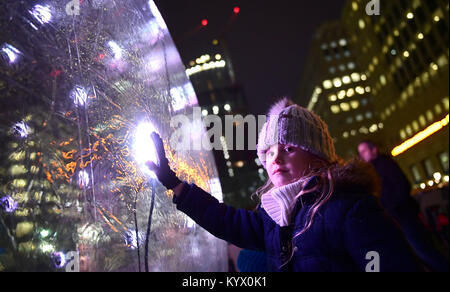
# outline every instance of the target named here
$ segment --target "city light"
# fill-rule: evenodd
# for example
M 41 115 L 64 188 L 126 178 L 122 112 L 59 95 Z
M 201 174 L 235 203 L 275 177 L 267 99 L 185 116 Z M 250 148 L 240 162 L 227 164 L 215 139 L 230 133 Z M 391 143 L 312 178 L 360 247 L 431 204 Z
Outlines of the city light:
M 5 57 L 10 65 L 15 63 L 17 62 L 20 55 L 22 54 L 18 49 L 11 45 L 7 43 L 5 43 L 2 47 L 0 51 Z
M 15 124 L 14 123 L 13 129 L 12 127 L 14 133 L 18 135 L 22 138 L 26 138 L 29 134 L 30 133 L 30 129 L 26 123 L 22 121 Z
M 234 14 L 239 14 L 240 10 L 240 8 L 236 6 L 236 8 L 235 6 L 233 10 Z
M 119 60 L 121 59 L 123 54 L 122 51 L 121 47 L 114 41 L 109 41 L 108 44 L 113 53 L 114 57 L 115 60 Z
M 213 106 L 213 114 L 217 115 L 219 112 L 219 107 L 217 106 Z
M 158 160 L 156 151 L 151 135 L 154 132 L 158 132 L 154 126 L 154 125 L 149 122 L 142 122 L 137 126 L 134 139 L 134 144 L 133 146 L 135 159 L 143 172 L 151 177 L 156 178 L 156 175 L 146 165 L 147 161 L 151 161 L 157 164 Z
M 223 60 L 219 61 L 212 61 L 208 63 L 200 64 L 190 68 L 186 69 L 186 73 L 188 77 L 195 74 L 200 72 L 218 68 L 223 68 L 226 66 L 226 62 Z M 201 62 L 201 60 L 199 59 L 197 60 Z
M 394 148 L 391 152 L 391 153 L 394 157 L 399 155 L 406 151 L 435 133 L 439 131 L 444 127 L 448 125 L 449 121 L 449 116 L 447 113 L 447 116 L 443 119 L 431 125 L 424 130 L 420 132 L 413 137 L 404 142 L 400 145 Z
M 77 85 L 72 91 L 70 95 L 70 97 L 76 105 L 81 106 L 85 105 L 88 95 L 86 90 L 84 87 L 80 86 Z
M 412 12 L 408 12 L 410 13 L 407 13 L 407 18 L 409 19 L 413 19 L 414 18 L 414 14 Z
M 51 11 L 49 6 L 43 6 L 38 4 L 33 7 L 31 11 L 30 9 L 29 12 L 40 24 L 45 24 L 51 22 L 52 18 L 52 16 Z
M 226 111 L 230 111 L 231 110 L 231 106 L 229 104 L 225 104 L 224 107 L 224 108 Z
M 201 23 L 203 27 L 204 26 L 207 26 L 208 22 L 207 19 L 203 19 Z

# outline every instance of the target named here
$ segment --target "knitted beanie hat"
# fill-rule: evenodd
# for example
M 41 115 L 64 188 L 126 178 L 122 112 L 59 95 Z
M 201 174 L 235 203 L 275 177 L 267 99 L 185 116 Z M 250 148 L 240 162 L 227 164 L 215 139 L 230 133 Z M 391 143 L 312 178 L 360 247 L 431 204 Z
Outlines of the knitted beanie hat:
M 284 98 L 274 104 L 269 111 L 267 120 L 259 134 L 257 149 L 257 153 L 260 161 L 266 168 L 266 156 L 265 152 L 273 145 L 278 144 L 290 144 L 298 147 L 330 162 L 335 162 L 338 158 L 335 152 L 334 142 L 329 133 L 327 125 L 320 117 L 308 110 L 295 104 L 287 98 Z

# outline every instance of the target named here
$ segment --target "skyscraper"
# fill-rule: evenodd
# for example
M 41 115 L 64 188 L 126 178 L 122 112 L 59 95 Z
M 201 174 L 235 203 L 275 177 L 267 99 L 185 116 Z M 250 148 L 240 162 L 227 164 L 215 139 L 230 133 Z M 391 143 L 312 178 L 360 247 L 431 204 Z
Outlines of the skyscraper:
M 335 116 L 327 121 L 332 129 L 332 133 L 337 139 L 338 153 L 345 156 L 355 150 L 359 140 L 370 139 L 379 143 L 384 151 L 393 155 L 416 188 L 426 188 L 436 184 L 448 182 L 448 119 L 449 103 L 448 64 L 449 52 L 448 1 L 435 0 L 429 1 L 413 0 L 380 1 L 380 15 L 368 15 L 366 8 L 369 1 L 349 1 L 345 5 L 341 19 L 337 21 L 348 38 L 349 46 L 354 54 L 353 61 L 359 75 L 364 78 L 364 83 L 359 90 L 367 95 L 367 106 L 369 110 L 362 113 L 367 122 L 364 129 L 353 123 L 354 127 L 348 134 L 347 126 L 340 117 L 347 105 L 331 108 L 317 106 L 312 109 L 326 117 L 335 111 Z M 310 105 L 324 103 L 325 95 L 314 96 L 314 92 L 324 91 L 327 84 L 323 83 L 314 90 L 302 90 L 302 94 L 312 94 Z M 342 149 L 353 149 L 346 152 Z M 332 85 L 337 85 L 331 80 Z

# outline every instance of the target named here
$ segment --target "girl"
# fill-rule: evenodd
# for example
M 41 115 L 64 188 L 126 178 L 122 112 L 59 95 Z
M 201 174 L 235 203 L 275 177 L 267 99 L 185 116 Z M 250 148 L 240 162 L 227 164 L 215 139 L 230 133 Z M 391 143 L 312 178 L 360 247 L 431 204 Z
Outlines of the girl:
M 154 171 L 160 181 L 175 193 L 173 200 L 179 210 L 185 213 L 212 234 L 241 248 L 266 251 L 267 257 L 267 270 L 275 271 L 422 271 L 421 267 L 402 236 L 401 232 L 380 206 L 376 197 L 377 185 L 371 168 L 362 162 L 341 163 L 335 153 L 334 145 L 327 126 L 318 116 L 286 99 L 282 99 L 270 108 L 268 119 L 260 133 L 257 148 L 258 156 L 268 173 L 269 181 L 256 192 L 260 197 L 261 201 L 256 211 L 238 210 L 220 203 L 213 197 L 195 185 L 180 181 L 169 167 L 161 138 L 156 133 L 152 134 L 159 157 L 159 166 L 149 161 L 147 166 Z

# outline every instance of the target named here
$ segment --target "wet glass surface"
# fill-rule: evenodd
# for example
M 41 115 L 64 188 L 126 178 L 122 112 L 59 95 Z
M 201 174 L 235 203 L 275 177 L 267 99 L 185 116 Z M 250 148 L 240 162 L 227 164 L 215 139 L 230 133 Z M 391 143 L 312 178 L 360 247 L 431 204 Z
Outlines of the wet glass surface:
M 57 271 L 76 270 L 78 257 L 80 271 L 146 271 L 146 254 L 149 271 L 224 271 L 226 267 L 226 244 L 209 234 L 176 209 L 172 202 L 172 195 L 142 165 L 145 160 L 153 159 L 149 135 L 152 130 L 158 131 L 165 142 L 167 155 L 172 167 L 181 178 L 194 183 L 221 199 L 220 185 L 212 153 L 205 151 L 174 151 L 168 142 L 175 129 L 170 125 L 171 117 L 180 114 L 186 114 L 194 125 L 198 123 L 191 114 L 197 100 L 178 53 L 162 17 L 152 0 L 16 1 L 0 2 L 0 140 L 0 271 Z M 201 127 L 193 133 L 192 140 L 205 129 Z

